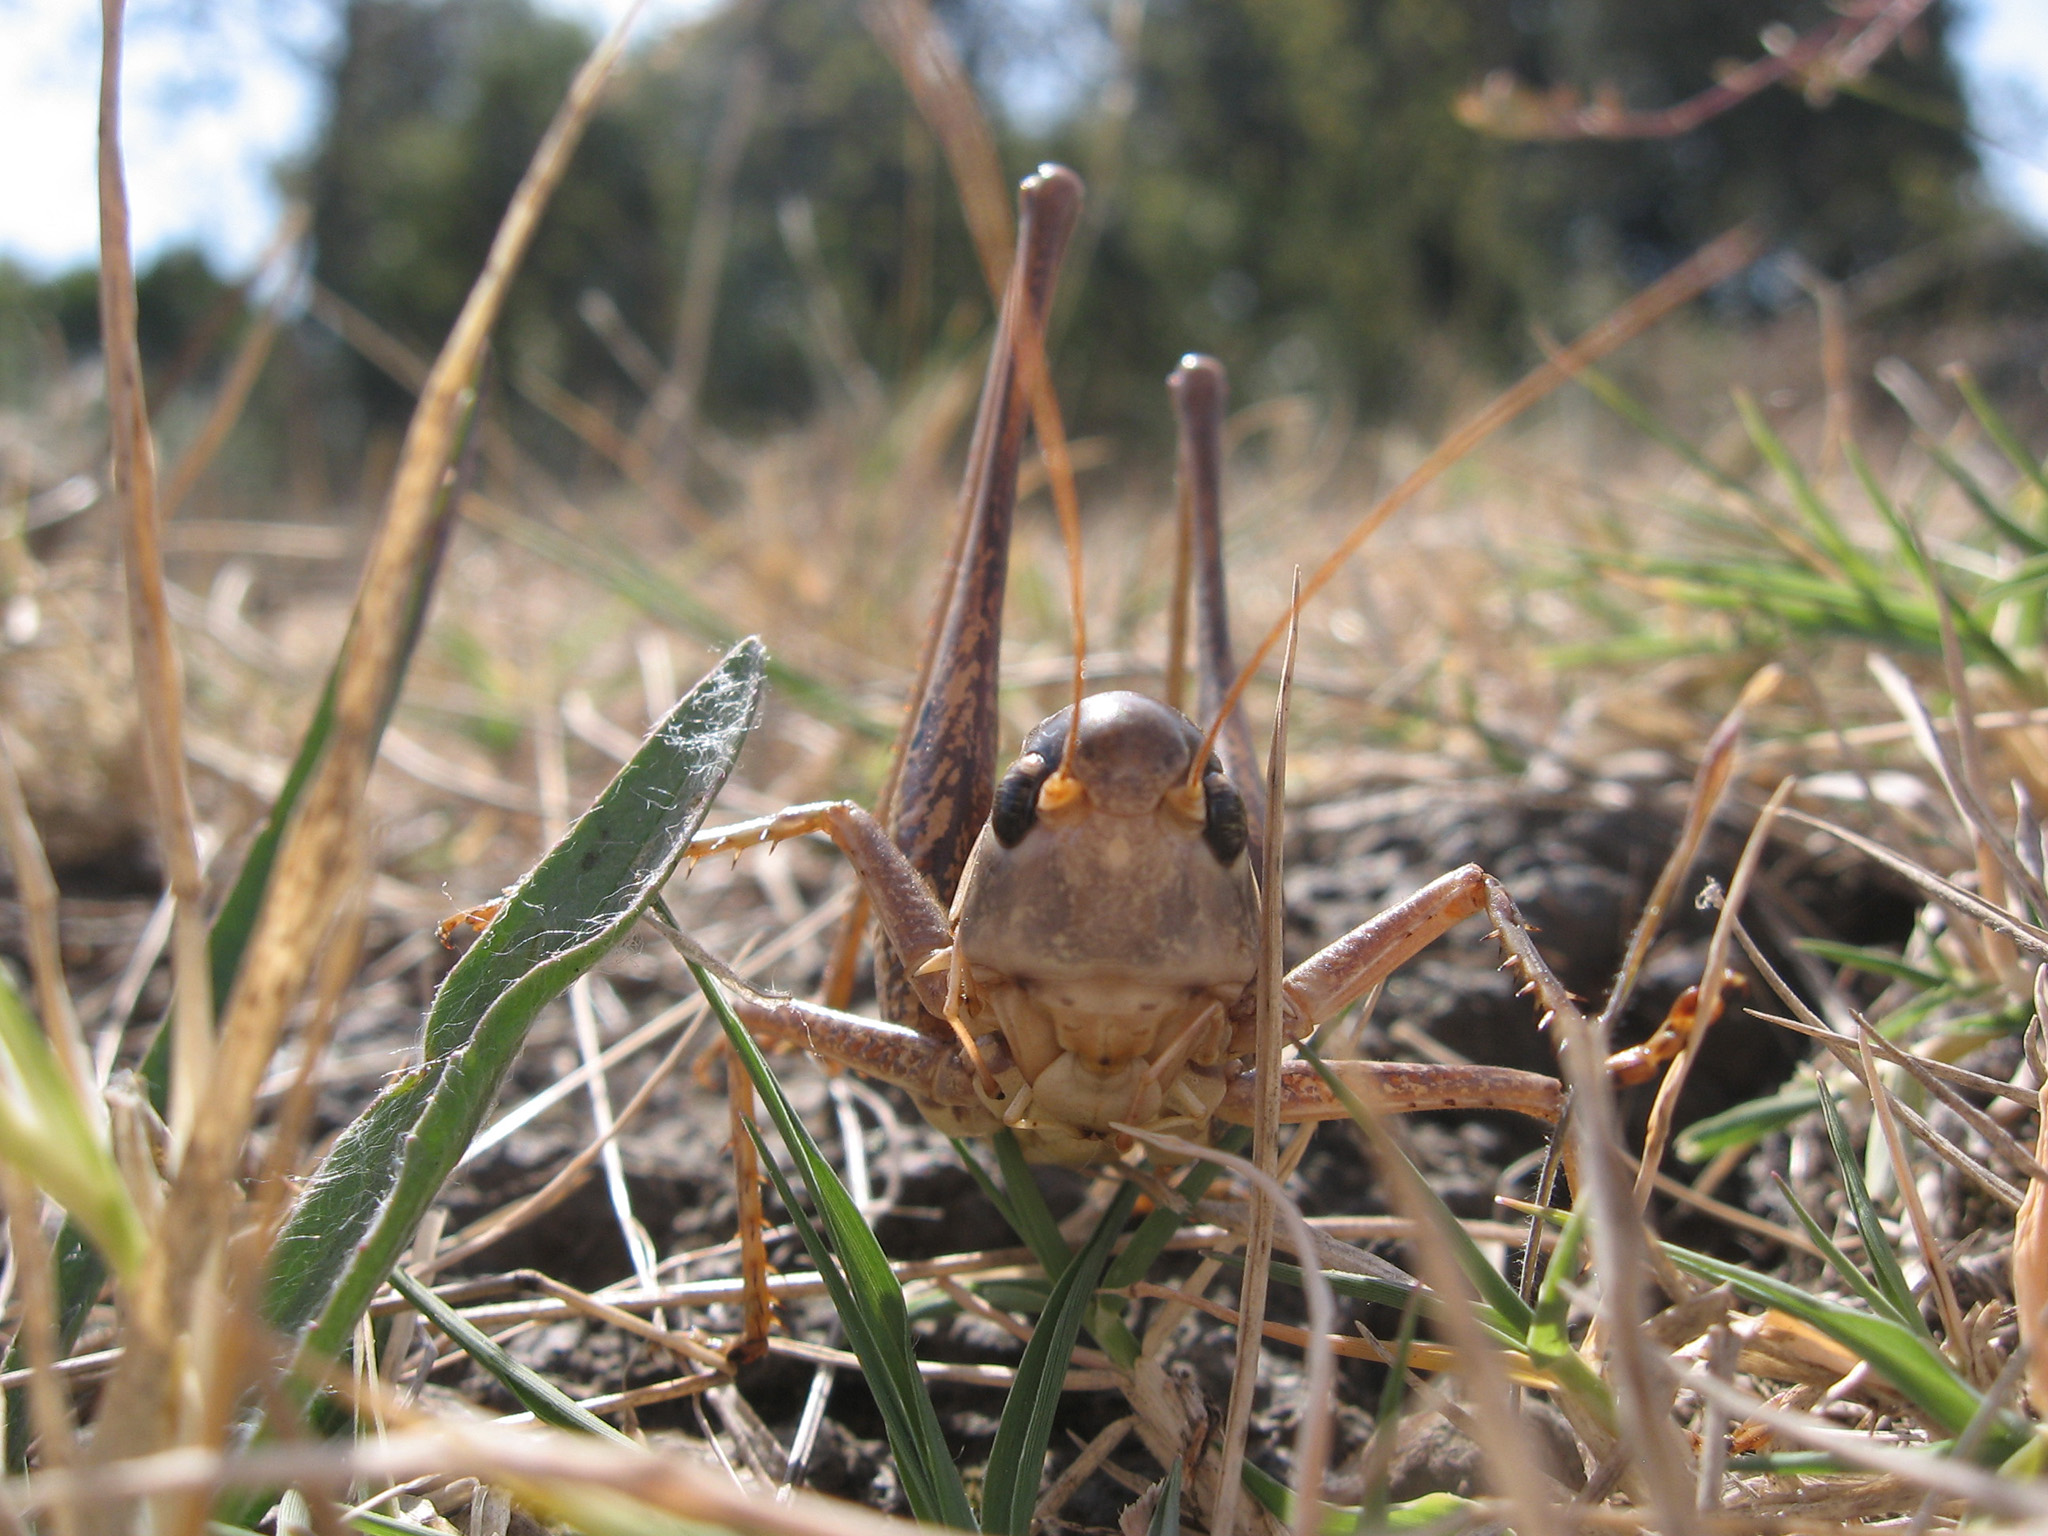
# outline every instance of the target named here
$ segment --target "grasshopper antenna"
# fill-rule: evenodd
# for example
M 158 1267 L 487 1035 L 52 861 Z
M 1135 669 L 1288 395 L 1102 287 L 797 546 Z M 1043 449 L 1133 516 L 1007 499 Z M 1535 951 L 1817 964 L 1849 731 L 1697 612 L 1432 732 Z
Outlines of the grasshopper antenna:
M 1200 782 L 1201 769 L 1250 680 L 1293 623 L 1303 605 L 1316 595 L 1372 534 L 1449 467 L 1554 390 L 1685 303 L 1751 264 L 1761 244 L 1755 229 L 1744 224 L 1724 234 L 1595 325 L 1570 346 L 1553 354 L 1452 432 L 1422 463 L 1369 511 L 1301 586 L 1292 603 L 1265 634 L 1211 717 L 1191 770 L 1190 785 Z

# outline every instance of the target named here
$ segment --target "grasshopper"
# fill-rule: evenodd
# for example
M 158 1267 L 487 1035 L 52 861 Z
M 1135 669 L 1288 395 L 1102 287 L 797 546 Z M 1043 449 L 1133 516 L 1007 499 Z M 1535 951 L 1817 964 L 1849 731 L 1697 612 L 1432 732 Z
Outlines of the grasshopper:
M 688 849 L 693 859 L 811 833 L 827 834 L 850 859 L 887 943 L 877 945 L 878 992 L 888 1023 L 805 1001 L 740 993 L 735 1008 L 754 1032 L 905 1089 L 932 1123 L 951 1136 L 984 1137 L 1009 1127 L 1033 1160 L 1081 1167 L 1121 1155 L 1134 1127 L 1207 1144 L 1216 1122 L 1252 1123 L 1257 1087 L 1252 1051 L 1261 925 L 1256 875 L 1267 796 L 1237 693 L 1219 548 L 1221 365 L 1189 357 L 1169 381 L 1181 426 L 1180 474 L 1196 560 L 1196 653 L 1206 731 L 1174 707 L 1129 691 L 1093 694 L 1037 725 L 1000 779 L 995 774 L 997 655 L 1019 460 L 1031 404 L 1020 360 L 1041 334 L 1059 263 L 1080 208 L 1079 178 L 1048 166 L 1022 183 L 1017 246 L 970 453 L 951 582 L 934 627 L 895 788 L 879 818 L 846 801 L 804 805 L 700 835 Z M 1297 1042 L 1336 1017 L 1435 937 L 1483 910 L 1530 983 L 1550 980 L 1504 887 L 1470 864 L 1366 922 L 1286 974 L 1281 1011 L 1285 1037 Z M 1339 1081 L 1388 1111 L 1499 1108 L 1555 1123 L 1563 1097 L 1556 1079 L 1502 1067 L 1358 1061 L 1333 1063 Z M 1304 1061 L 1282 1066 L 1282 1120 L 1299 1123 L 1344 1117 L 1341 1100 Z

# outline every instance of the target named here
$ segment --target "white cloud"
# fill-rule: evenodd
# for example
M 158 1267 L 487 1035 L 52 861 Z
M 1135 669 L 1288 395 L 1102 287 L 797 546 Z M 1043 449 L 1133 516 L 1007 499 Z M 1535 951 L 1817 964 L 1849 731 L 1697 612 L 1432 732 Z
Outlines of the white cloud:
M 131 209 L 132 239 L 141 260 L 176 243 L 198 243 L 229 270 L 246 264 L 265 243 L 281 211 L 271 167 L 307 143 L 319 110 L 316 56 L 329 43 L 334 10 L 311 0 L 229 0 L 203 6 L 159 0 L 131 6 L 125 34 L 121 134 Z M 96 154 L 100 31 L 96 7 L 65 0 L 13 0 L 0 10 L 0 140 L 14 146 L 0 172 L 0 250 L 45 272 L 92 259 L 97 243 Z

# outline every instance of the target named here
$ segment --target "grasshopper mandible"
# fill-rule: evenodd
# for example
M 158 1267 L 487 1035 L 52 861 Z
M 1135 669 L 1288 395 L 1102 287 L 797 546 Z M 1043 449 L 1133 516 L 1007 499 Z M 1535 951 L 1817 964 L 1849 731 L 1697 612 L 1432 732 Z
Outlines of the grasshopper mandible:
M 1169 383 L 1181 424 L 1181 478 L 1195 553 L 1199 708 L 1219 725 L 1208 734 L 1175 708 L 1130 691 L 1090 695 L 1038 725 L 996 781 L 996 665 L 1017 472 L 1030 408 L 1020 369 L 1020 341 L 1036 342 L 1082 194 L 1078 177 L 1046 166 L 1021 187 L 1018 243 L 970 453 L 961 533 L 895 792 L 881 819 L 848 802 L 809 804 L 698 836 L 692 858 L 815 832 L 829 835 L 851 861 L 888 942 L 877 946 L 878 990 L 888 1023 L 797 1000 L 739 994 L 734 1006 L 755 1033 L 905 1088 L 934 1125 L 956 1137 L 1015 1131 L 1030 1159 L 1081 1166 L 1120 1154 L 1130 1125 L 1206 1143 L 1215 1120 L 1251 1124 L 1256 1091 L 1251 1055 L 1261 923 L 1256 871 L 1266 793 L 1235 687 L 1218 533 L 1223 370 L 1208 358 L 1186 358 Z M 1476 865 L 1466 865 L 1370 920 L 1292 970 L 1283 982 L 1283 1032 L 1295 1042 L 1335 1017 L 1416 952 L 1465 918 L 1485 911 L 1529 980 L 1540 965 L 1507 891 Z M 1563 1092 L 1555 1079 L 1500 1067 L 1348 1061 L 1331 1064 L 1341 1080 L 1386 1110 L 1490 1108 L 1556 1121 Z M 1299 1123 L 1345 1116 L 1339 1099 L 1305 1061 L 1283 1067 L 1282 1119 Z

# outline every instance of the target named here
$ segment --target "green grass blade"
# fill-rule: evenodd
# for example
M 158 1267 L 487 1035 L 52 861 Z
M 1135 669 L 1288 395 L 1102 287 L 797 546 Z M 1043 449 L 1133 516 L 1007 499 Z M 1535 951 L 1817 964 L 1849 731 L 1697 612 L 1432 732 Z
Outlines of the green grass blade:
M 1113 1258 L 1099 1285 L 1102 1291 L 1122 1290 L 1143 1278 L 1187 1219 L 1173 1205 L 1160 1203 L 1142 1220 L 1122 1249 Z M 1128 1369 L 1136 1362 L 1142 1346 L 1123 1321 L 1123 1303 L 1117 1298 L 1100 1295 L 1085 1326 L 1117 1364 Z M 1184 1173 L 1175 1189 L 1189 1208 L 1202 1197 L 1221 1170 L 1215 1163 L 1197 1162 Z M 1229 1125 L 1213 1144 L 1223 1152 L 1239 1152 L 1250 1143 L 1250 1128 Z
M 1056 1279 L 1064 1272 L 1073 1255 L 1044 1199 L 1030 1164 L 1025 1160 L 1020 1141 L 1007 1127 L 993 1139 L 1013 1227 L 1040 1262 L 1048 1277 Z
M 446 1536 L 446 1533 L 420 1524 L 371 1511 L 364 1511 L 351 1516 L 346 1522 L 347 1526 L 368 1536 Z M 223 1528 L 216 1526 L 211 1536 L 224 1536 Z
M 2048 497 L 2048 473 L 2044 473 L 2043 463 L 2027 450 L 2009 424 L 1986 396 L 1970 370 L 1960 365 L 1953 365 L 1950 375 L 1979 424 L 2015 469 L 2027 478 L 2043 497 Z
M 1354 1535 L 1384 1529 L 1390 1504 L 1390 1477 L 1400 1420 L 1407 1404 L 1409 1385 L 1408 1365 L 1421 1316 L 1419 1288 L 1403 1311 L 1393 1350 L 1393 1358 L 1381 1388 L 1371 1441 L 1360 1460 L 1369 1477 Z
M 947 1503 L 946 1477 L 935 1470 L 935 1414 L 929 1427 L 919 1404 L 904 1395 L 898 1363 L 909 1359 L 914 1371 L 914 1356 L 906 1355 L 900 1339 L 890 1337 L 877 1325 L 885 1321 L 856 1294 L 831 1245 L 806 1212 L 756 1126 L 748 1126 L 766 1170 L 797 1233 L 827 1289 L 851 1349 L 862 1362 L 864 1377 L 883 1417 L 885 1434 L 897 1459 L 898 1476 L 916 1519 L 935 1524 L 959 1524 L 930 1513 Z M 917 1391 L 930 1406 L 920 1378 Z M 959 1500 L 966 1508 L 964 1485 Z
M 1952 978 L 1914 965 L 1887 950 L 1817 938 L 1799 938 L 1794 941 L 1795 948 L 1838 967 L 1911 982 L 1925 989 L 1945 986 Z
M 1005 1223 L 1020 1240 L 1024 1241 L 1024 1225 L 1001 1182 L 985 1168 L 969 1143 L 961 1138 L 949 1138 L 955 1152 L 983 1195 L 997 1211 Z
M 1982 1399 L 1924 1337 L 1898 1323 L 1809 1295 L 1792 1283 L 1665 1242 L 1664 1249 L 1681 1269 L 1728 1286 L 1753 1304 L 1776 1308 L 1812 1325 L 1856 1354 L 1950 1434 L 1961 1434 L 1979 1410 Z M 1987 1450 L 1997 1458 L 2011 1454 L 2031 1433 L 2017 1417 L 2005 1414 L 1986 1440 Z
M 1868 557 L 1851 542 L 1836 516 L 1814 488 L 1802 467 L 1768 422 L 1752 396 L 1740 389 L 1733 392 L 1737 411 L 1754 446 L 1786 486 L 1809 531 L 1839 569 L 1840 576 L 1854 587 L 1864 601 L 1881 613 L 1884 605 L 1880 589 L 1882 577 Z
M 501 1383 L 540 1422 L 570 1431 L 586 1433 L 630 1447 L 636 1443 L 616 1428 L 593 1415 L 536 1372 L 514 1360 L 504 1350 L 400 1267 L 390 1271 L 390 1283 L 407 1301 L 469 1357 Z
M 1901 1315 L 1891 1300 L 1834 1241 L 1783 1177 L 1773 1170 L 1773 1178 L 1817 1249 L 1839 1278 L 1879 1315 L 1924 1333 L 1917 1316 L 1909 1320 Z
M 1479 1507 L 1473 1500 L 1449 1493 L 1432 1493 L 1386 1507 L 1379 1529 L 1390 1532 L 1409 1532 L 1465 1524 Z M 1292 1526 L 1295 1498 L 1292 1490 L 1247 1459 L 1243 1464 L 1242 1483 L 1247 1492 L 1283 1526 Z M 1320 1536 L 1355 1536 L 1367 1511 L 1355 1507 L 1325 1505 L 1319 1524 Z
M 1322 1269 L 1321 1275 L 1335 1294 L 1394 1307 L 1415 1307 L 1426 1317 L 1441 1317 L 1443 1305 L 1437 1296 L 1419 1285 L 1407 1286 L 1377 1277 Z M 1527 1352 L 1527 1333 L 1510 1332 L 1491 1309 L 1482 1304 L 1477 1310 L 1477 1324 L 1499 1347 L 1516 1352 Z M 1274 1259 L 1268 1266 L 1271 1280 L 1299 1288 L 1305 1283 L 1301 1266 Z M 1243 1255 L 1211 1251 L 1203 1255 L 1225 1269 L 1242 1270 Z
M 1776 1093 L 1756 1098 L 1696 1121 L 1674 1139 L 1673 1150 L 1684 1162 L 1701 1163 L 1731 1147 L 1745 1147 L 1813 1112 L 1819 1105 L 1819 1093 L 1809 1085 L 1791 1084 Z
M 1586 1224 L 1583 1210 L 1575 1207 L 1564 1227 L 1539 1292 L 1533 1320 L 1527 1335 L 1527 1350 L 1532 1363 L 1549 1374 L 1610 1433 L 1620 1433 L 1614 1395 L 1569 1340 L 1568 1327 L 1570 1304 L 1567 1282 L 1577 1272 Z
M 1921 443 L 1923 448 L 1989 528 L 2024 554 L 2035 555 L 2048 553 L 2048 543 L 2009 516 L 1996 502 L 1960 459 L 1942 445 L 1930 441 Z
M 1142 1279 L 1187 1219 L 1179 1211 L 1162 1204 L 1147 1215 L 1106 1271 L 1102 1282 L 1104 1289 L 1120 1289 Z M 1203 1196 L 1221 1170 L 1217 1164 L 1203 1162 L 1192 1166 L 1175 1188 L 1190 1207 Z M 1237 1153 L 1250 1143 L 1251 1132 L 1248 1127 L 1231 1126 L 1214 1143 L 1219 1151 Z
M 2030 695 L 2038 691 L 2031 677 L 1991 634 L 1971 604 L 1955 592 L 1928 560 L 1923 544 L 1882 487 L 1859 448 L 1851 441 L 1844 452 L 1869 501 L 1888 525 L 1901 555 L 1928 593 L 1943 598 L 1955 624 L 1958 637 L 1969 649 L 1995 664 L 2017 688 Z M 1939 625 L 1936 617 L 1935 644 L 1939 646 Z
M 1064 1268 L 1024 1352 L 998 1426 L 985 1479 L 982 1510 L 982 1528 L 996 1536 L 1029 1536 L 1041 1475 L 1068 1364 L 1112 1248 L 1134 1209 L 1140 1190 L 1128 1182 L 1117 1191 L 1087 1244 Z
M 692 961 L 689 967 L 724 1030 L 731 1049 L 759 1093 L 823 1221 L 823 1232 L 807 1217 L 776 1161 L 764 1151 L 763 1161 L 800 1236 L 830 1290 L 851 1349 L 861 1361 L 864 1376 L 882 1414 L 907 1498 L 918 1520 L 969 1530 L 976 1528 L 971 1507 L 916 1362 L 915 1343 L 901 1286 L 859 1209 L 790 1104 L 758 1048 L 713 978 Z
M 619 596 L 648 615 L 695 634 L 715 645 L 733 645 L 732 628 L 706 605 L 595 528 L 584 528 L 575 537 L 530 518 L 508 516 L 488 521 L 491 531 Z M 779 693 L 816 718 L 847 728 L 875 743 L 894 743 L 896 727 L 849 703 L 839 690 L 800 669 L 770 657 L 766 674 Z
M 589 809 L 506 898 L 500 913 L 442 983 L 427 1018 L 423 1064 L 387 1089 L 339 1138 L 292 1211 L 276 1246 L 265 1314 L 282 1331 L 306 1331 L 307 1347 L 332 1356 L 344 1349 L 358 1316 L 401 1255 L 415 1227 L 479 1128 L 536 1014 L 623 937 L 664 884 L 728 772 L 758 713 L 764 657 L 756 641 L 738 647 L 682 700 Z
M 1390 1154 L 1405 1163 L 1415 1188 L 1428 1206 L 1433 1223 L 1478 1295 L 1481 1313 L 1491 1311 L 1493 1324 L 1514 1338 L 1520 1348 L 1533 1320 L 1532 1308 L 1492 1265 L 1433 1187 L 1398 1147 L 1389 1143 Z M 1364 1129 L 1370 1125 L 1370 1111 L 1329 1069 L 1311 1043 L 1302 1042 L 1301 1051 L 1353 1119 Z
M 1824 1122 L 1848 1199 L 1850 1212 L 1863 1245 L 1872 1277 L 1886 1304 L 1883 1308 L 1904 1324 L 1926 1334 L 1925 1322 L 1869 1193 L 1862 1166 L 1832 1092 L 1817 1075 L 1816 1080 Z M 1881 1086 L 1872 1084 L 1872 1092 L 1883 1092 Z
M 1618 416 L 1662 445 L 1709 480 L 1775 518 L 1784 515 L 1749 484 L 1715 464 L 1705 453 L 1663 422 L 1649 408 L 1624 389 L 1612 376 L 1594 366 L 1579 371 L 1576 380 Z

